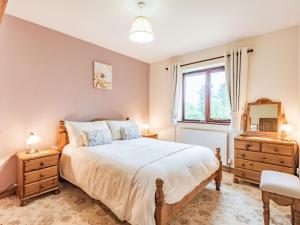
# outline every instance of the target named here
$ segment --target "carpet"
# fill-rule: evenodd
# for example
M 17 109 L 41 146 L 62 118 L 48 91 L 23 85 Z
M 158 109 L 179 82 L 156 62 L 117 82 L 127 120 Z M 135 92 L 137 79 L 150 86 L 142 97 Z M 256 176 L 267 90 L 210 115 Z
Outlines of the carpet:
M 98 201 L 92 199 L 80 189 L 67 182 L 62 182 L 62 190 L 60 194 L 54 195 L 50 193 L 36 198 L 24 207 L 19 207 L 19 202 L 16 196 L 12 196 L 0 200 L 0 224 L 3 225 L 128 225 L 128 223 L 119 221 L 112 212 Z M 215 186 L 213 182 L 194 199 L 171 221 L 171 225 L 263 225 L 263 214 L 261 198 L 261 193 L 257 186 L 245 183 L 238 184 L 234 184 L 232 174 L 223 172 L 223 180 L 220 192 L 215 191 Z M 270 205 L 271 213 L 271 224 L 276 225 L 284 225 L 291 224 L 290 219 L 290 211 L 289 207 L 280 207 L 273 203 Z

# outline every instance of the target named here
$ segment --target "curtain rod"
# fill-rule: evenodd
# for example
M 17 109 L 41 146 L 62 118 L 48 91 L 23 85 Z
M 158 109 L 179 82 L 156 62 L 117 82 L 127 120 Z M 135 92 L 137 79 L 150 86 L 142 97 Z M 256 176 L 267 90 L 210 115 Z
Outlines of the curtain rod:
M 209 61 L 215 60 L 218 59 L 224 58 L 224 56 L 219 56 L 217 57 L 211 58 L 198 61 L 193 62 L 180 65 L 182 67 L 190 65 L 204 62 Z M 251 53 L 255 51 L 252 49 L 250 49 L 246 52 Z M 168 70 L 168 67 L 166 67 L 165 70 Z M 230 54 L 226 55 L 229 56 L 230 56 Z

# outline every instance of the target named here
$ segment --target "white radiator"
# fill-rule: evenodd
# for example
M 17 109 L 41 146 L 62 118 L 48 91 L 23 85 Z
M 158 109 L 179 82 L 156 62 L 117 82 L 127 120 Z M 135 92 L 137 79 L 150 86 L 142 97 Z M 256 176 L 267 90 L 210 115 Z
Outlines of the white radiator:
M 223 165 L 227 165 L 227 138 L 228 134 L 226 132 L 216 131 L 211 131 L 196 129 L 185 128 L 181 128 L 180 130 L 179 141 L 183 143 L 196 145 L 203 146 L 207 147 L 213 150 L 217 149 L 215 148 L 220 148 L 221 150 L 222 163 Z

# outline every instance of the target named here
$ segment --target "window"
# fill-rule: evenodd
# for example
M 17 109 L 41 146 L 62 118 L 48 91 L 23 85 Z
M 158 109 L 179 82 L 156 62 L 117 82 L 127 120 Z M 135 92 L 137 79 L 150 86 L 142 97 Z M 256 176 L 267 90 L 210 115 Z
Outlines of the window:
M 201 70 L 185 73 L 183 75 L 183 121 L 188 122 L 218 123 L 223 124 L 230 124 L 230 106 L 226 84 L 225 71 L 224 66 L 219 67 Z

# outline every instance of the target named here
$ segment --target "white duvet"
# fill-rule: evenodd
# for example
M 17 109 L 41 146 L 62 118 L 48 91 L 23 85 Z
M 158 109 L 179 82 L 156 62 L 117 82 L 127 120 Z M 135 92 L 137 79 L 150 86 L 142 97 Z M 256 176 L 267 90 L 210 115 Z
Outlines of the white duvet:
M 155 225 L 154 215 L 155 207 L 155 180 L 160 177 L 164 182 L 163 190 L 165 194 L 165 199 L 166 203 L 171 204 L 178 202 L 204 180 L 213 174 L 219 168 L 219 163 L 212 150 L 204 147 L 190 145 L 145 138 L 138 138 L 140 139 L 115 141 L 111 144 L 89 147 L 83 147 L 73 148 L 68 145 L 64 148 L 61 158 L 61 176 L 82 189 L 93 198 L 99 200 L 112 210 L 120 220 L 125 220 L 134 225 Z

